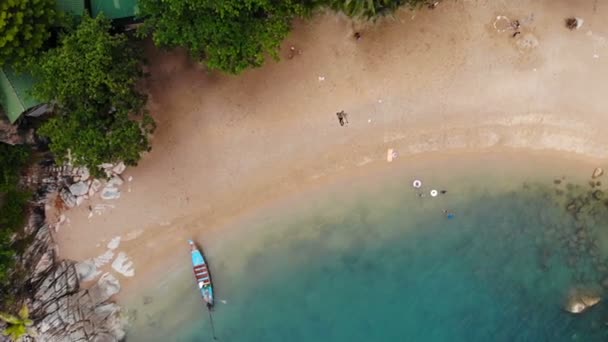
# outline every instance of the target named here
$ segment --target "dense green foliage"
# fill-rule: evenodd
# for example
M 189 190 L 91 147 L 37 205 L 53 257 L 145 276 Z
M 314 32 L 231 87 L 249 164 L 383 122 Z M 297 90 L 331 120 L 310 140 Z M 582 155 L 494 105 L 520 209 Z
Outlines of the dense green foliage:
M 26 210 L 28 201 L 30 197 L 29 193 L 20 189 L 18 185 L 19 176 L 29 159 L 30 154 L 28 148 L 23 146 L 11 146 L 0 142 L 0 285 L 6 282 L 14 264 L 14 258 L 15 252 L 11 240 L 13 233 L 21 229 L 25 221 Z
M 154 41 L 157 45 L 167 47 L 184 46 L 197 58 L 205 61 L 209 68 L 236 74 L 247 68 L 261 66 L 268 54 L 277 59 L 280 45 L 290 30 L 291 23 L 295 16 L 304 12 L 304 7 L 295 0 L 139 0 L 141 14 L 146 18 L 143 33 L 151 32 Z
M 18 62 L 27 57 L 34 55 L 43 45 L 50 36 L 49 28 L 52 26 L 56 18 L 55 7 L 56 0 L 2 0 L 0 3 L 0 67 L 6 63 L 11 63 Z
M 351 17 L 363 18 L 368 19 L 373 19 L 383 15 L 391 14 L 400 7 L 404 5 L 417 6 L 430 2 L 426 0 L 325 0 L 327 6 L 337 11 L 340 11 Z
M 63 36 L 58 47 L 44 53 L 32 67 L 32 71 L 39 81 L 34 88 L 34 95 L 41 100 L 55 103 L 57 115 L 45 123 L 37 133 L 51 139 L 50 148 L 59 160 L 64 160 L 70 154 L 73 164 L 88 166 L 93 173 L 98 171 L 97 167 L 100 163 L 122 161 L 129 165 L 135 165 L 139 159 L 141 152 L 149 150 L 148 132 L 152 129 L 152 122 L 144 110 L 146 98 L 135 88 L 142 75 L 140 54 L 125 34 L 110 34 L 111 23 L 101 15 L 94 19 L 85 16 L 81 24 L 73 31 Z
M 11 340 L 16 341 L 28 333 L 29 327 L 33 326 L 33 321 L 29 317 L 29 310 L 27 305 L 23 305 L 17 315 L 15 315 L 3 312 L 0 312 L 0 319 L 8 323 L 8 327 L 3 331 L 3 334 L 11 338 Z

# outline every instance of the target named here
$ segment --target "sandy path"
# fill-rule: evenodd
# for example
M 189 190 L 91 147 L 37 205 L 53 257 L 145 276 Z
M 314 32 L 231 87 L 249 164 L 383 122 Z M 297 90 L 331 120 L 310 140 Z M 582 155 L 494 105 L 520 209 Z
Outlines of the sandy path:
M 487 1 L 446 1 L 433 11 L 401 12 L 394 18 L 361 28 L 362 40 L 354 41 L 350 22 L 334 15 L 321 15 L 308 22 L 299 22 L 284 44 L 284 56 L 292 44 L 303 51 L 301 55 L 234 77 L 208 73 L 192 63 L 183 52 L 163 53 L 149 47 L 151 111 L 158 124 L 151 153 L 145 156 L 138 167 L 126 171 L 134 180 L 123 188 L 123 198 L 110 202 L 117 207 L 89 220 L 86 206 L 68 212 L 72 224 L 62 227 L 57 236 L 62 257 L 80 260 L 100 255 L 111 237 L 141 230 L 145 232 L 140 238 L 122 243 L 119 249 L 127 252 L 135 262 L 136 276 L 122 284 L 135 289 L 145 274 L 176 248 L 182 248 L 185 237 L 200 236 L 205 228 L 219 226 L 238 214 L 285 194 L 344 174 L 365 164 L 386 167 L 386 149 L 393 146 L 400 154 L 399 163 L 410 154 L 428 151 L 519 147 L 576 152 L 594 158 L 608 158 L 608 136 L 601 131 L 608 122 L 605 87 L 608 70 L 607 22 L 608 6 L 594 1 L 543 0 L 502 3 Z M 497 32 L 492 25 L 498 14 L 522 21 L 521 35 L 513 39 L 510 32 Z M 569 31 L 564 26 L 564 19 L 573 14 L 586 20 L 581 30 Z M 334 113 L 342 109 L 349 113 L 349 127 L 340 127 Z M 151 262 L 150 251 L 154 250 L 156 263 Z

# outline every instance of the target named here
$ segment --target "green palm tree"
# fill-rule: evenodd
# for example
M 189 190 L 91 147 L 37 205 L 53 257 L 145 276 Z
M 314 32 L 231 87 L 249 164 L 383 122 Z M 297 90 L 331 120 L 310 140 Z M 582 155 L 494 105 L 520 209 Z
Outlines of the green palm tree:
M 29 311 L 28 306 L 24 304 L 17 316 L 8 313 L 0 312 L 0 319 L 8 323 L 8 326 L 3 332 L 4 335 L 9 336 L 13 341 L 17 341 L 29 332 L 29 328 L 33 325 L 33 321 L 29 317 Z

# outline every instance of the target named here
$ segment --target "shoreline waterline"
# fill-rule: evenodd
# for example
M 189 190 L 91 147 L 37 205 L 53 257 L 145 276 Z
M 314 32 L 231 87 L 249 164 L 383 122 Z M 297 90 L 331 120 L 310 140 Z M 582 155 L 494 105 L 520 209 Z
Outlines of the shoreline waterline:
M 563 183 L 584 184 L 599 163 L 587 164 L 577 157 L 556 159 L 554 157 L 542 159 L 538 153 L 526 154 L 517 151 L 513 154 L 496 154 L 444 155 L 401 165 L 393 164 L 388 168 L 342 180 L 302 193 L 241 217 L 229 226 L 208 228 L 199 223 L 197 228 L 185 229 L 203 244 L 212 261 L 212 271 L 219 282 L 220 299 L 225 276 L 221 273 L 242 274 L 248 259 L 243 255 L 261 253 L 270 246 L 260 247 L 257 236 L 272 235 L 272 231 L 290 233 L 283 225 L 289 226 L 291 220 L 303 220 L 311 213 L 322 211 L 329 206 L 333 215 L 347 218 L 350 214 L 335 214 L 341 210 L 335 207 L 337 202 L 349 207 L 349 203 L 357 199 L 363 202 L 370 201 L 384 208 L 394 207 L 391 203 L 395 198 L 395 187 L 399 187 L 400 197 L 415 211 L 422 210 L 427 220 L 442 220 L 442 208 L 448 208 L 456 213 L 455 222 L 466 219 L 467 211 L 476 209 L 467 208 L 467 198 L 491 197 L 493 193 L 515 194 L 525 191 L 522 187 L 523 183 L 552 185 L 554 180 L 567 176 Z M 142 287 L 138 286 L 135 292 L 121 294 L 121 301 L 139 312 L 138 316 L 156 306 L 161 313 L 163 305 L 180 305 L 186 297 L 188 302 L 195 300 L 196 291 L 191 290 L 192 281 L 188 261 L 180 251 L 178 242 L 170 257 L 171 261 L 166 260 L 163 274 L 156 273 L 156 277 L 147 278 L 146 284 L 155 284 L 156 290 L 148 288 L 143 296 L 153 296 L 155 301 L 148 305 L 142 305 Z M 422 179 L 426 193 L 433 187 L 448 190 L 447 194 L 433 198 L 428 195 L 422 198 L 416 196 L 411 184 L 414 177 Z M 231 248 L 235 244 L 239 245 L 243 253 L 233 252 L 229 258 L 223 250 Z M 180 318 L 185 320 L 188 316 L 177 315 L 172 318 L 178 326 Z M 323 215 L 314 222 L 323 225 Z M 428 210 L 432 210 L 434 218 L 428 218 Z M 305 227 L 300 238 L 305 238 L 307 232 Z M 263 248 L 255 253 L 250 249 Z M 383 199 L 383 193 L 387 193 L 388 199 Z M 183 229 L 175 231 L 186 235 Z M 164 299 L 158 297 L 169 296 Z

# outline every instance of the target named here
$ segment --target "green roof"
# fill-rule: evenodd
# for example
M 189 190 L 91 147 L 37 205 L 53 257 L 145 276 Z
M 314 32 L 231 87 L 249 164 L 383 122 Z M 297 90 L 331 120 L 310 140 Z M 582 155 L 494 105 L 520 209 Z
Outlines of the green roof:
M 29 109 L 42 103 L 31 96 L 28 93 L 32 88 L 35 82 L 31 75 L 22 73 L 19 74 L 7 66 L 2 69 L 0 69 L 0 103 L 7 115 L 11 123 L 15 122 L 20 116 L 24 112 Z
M 91 0 L 91 11 L 92 17 L 96 17 L 99 13 L 103 12 L 106 17 L 110 19 L 118 19 L 132 17 L 138 14 L 139 10 L 137 4 L 137 0 Z
M 60 11 L 69 13 L 73 14 L 77 16 L 81 16 L 85 11 L 85 4 L 84 0 L 57 0 L 56 5 L 56 9 Z

